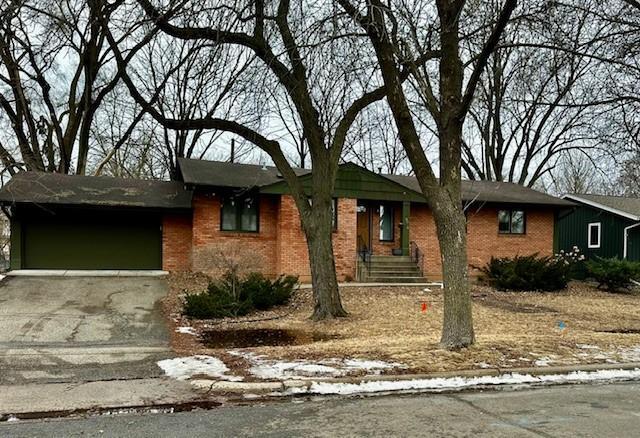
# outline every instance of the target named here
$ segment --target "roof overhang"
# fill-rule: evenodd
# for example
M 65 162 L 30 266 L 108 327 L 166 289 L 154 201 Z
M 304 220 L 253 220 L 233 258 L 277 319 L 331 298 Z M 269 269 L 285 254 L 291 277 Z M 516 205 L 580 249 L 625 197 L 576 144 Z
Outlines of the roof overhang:
M 341 198 L 349 198 L 384 201 L 407 201 L 426 204 L 426 200 L 422 194 L 384 176 L 352 163 L 348 162 L 340 165 L 334 186 L 333 196 Z M 260 193 L 269 194 L 289 194 L 290 190 L 286 181 L 281 181 L 260 187 Z M 298 178 L 306 194 L 310 195 L 312 191 L 312 179 L 314 175 L 310 172 L 298 177 Z
M 606 211 L 613 214 L 635 221 L 640 221 L 640 217 L 621 210 L 610 207 L 594 201 L 585 199 L 575 195 L 571 195 L 567 194 L 567 195 L 562 196 L 562 199 L 566 199 L 583 204 Z

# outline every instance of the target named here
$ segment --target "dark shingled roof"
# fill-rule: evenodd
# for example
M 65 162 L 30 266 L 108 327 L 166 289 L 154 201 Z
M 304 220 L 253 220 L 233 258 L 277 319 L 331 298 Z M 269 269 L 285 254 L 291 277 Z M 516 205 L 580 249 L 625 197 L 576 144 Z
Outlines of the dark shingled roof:
M 191 209 L 192 192 L 184 189 L 183 183 L 147 180 L 118 178 L 101 176 L 86 176 L 33 172 L 19 172 L 0 191 L 0 204 L 24 203 L 107 206 L 167 209 Z
M 596 207 L 600 207 L 613 213 L 635 220 L 640 220 L 640 198 L 617 196 L 611 196 L 591 194 L 572 194 L 570 195 L 566 195 L 565 198 L 588 204 Z
M 479 202 L 545 205 L 563 207 L 569 207 L 575 205 L 571 202 L 540 192 L 536 190 L 513 183 L 488 181 L 476 181 L 462 180 L 462 199 L 467 202 L 475 201 Z M 388 178 L 401 184 L 406 187 L 416 191 L 421 192 L 417 179 L 412 176 L 388 175 L 383 175 Z
M 216 187 L 257 188 L 283 181 L 277 167 L 202 160 L 186 159 L 181 158 L 179 164 L 185 184 Z M 562 207 L 574 206 L 571 202 L 542 193 L 535 190 L 512 183 L 481 181 L 463 181 L 463 200 L 468 201 L 545 205 Z M 416 192 L 421 193 L 416 177 L 411 176 L 386 175 L 380 175 Z M 298 175 L 308 174 L 312 171 L 308 169 L 293 168 Z
M 216 187 L 243 188 L 260 187 L 272 184 L 283 180 L 277 168 L 273 166 L 266 166 L 191 159 L 182 158 L 178 160 L 183 179 L 186 184 Z M 295 173 L 300 176 L 309 173 L 309 169 L 294 168 Z

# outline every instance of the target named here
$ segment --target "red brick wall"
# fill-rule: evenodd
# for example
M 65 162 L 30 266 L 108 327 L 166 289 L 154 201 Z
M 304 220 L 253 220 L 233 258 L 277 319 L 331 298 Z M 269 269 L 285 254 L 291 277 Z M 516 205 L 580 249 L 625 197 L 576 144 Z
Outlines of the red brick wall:
M 291 196 L 261 196 L 259 209 L 260 233 L 225 232 L 220 230 L 220 199 L 214 195 L 195 194 L 193 204 L 193 216 L 173 214 L 165 215 L 163 219 L 163 269 L 174 271 L 193 269 L 211 271 L 207 258 L 207 251 L 225 245 L 247 255 L 257 266 L 257 270 L 270 277 L 285 274 L 298 275 L 303 283 L 311 280 L 306 240 L 302 231 L 297 208 Z M 527 231 L 525 235 L 499 235 L 497 217 L 498 207 L 486 207 L 479 211 L 470 213 L 468 217 L 468 257 L 470 265 L 483 266 L 493 256 L 499 257 L 531 254 L 537 252 L 543 255 L 553 254 L 554 211 L 534 208 L 527 210 Z M 338 199 L 338 226 L 333 235 L 333 245 L 338 281 L 356 279 L 356 199 Z M 430 280 L 440 279 L 442 266 L 435 225 L 431 212 L 425 204 L 411 204 L 410 239 L 418 244 L 424 255 L 424 271 Z M 380 242 L 377 215 L 373 221 L 373 248 L 375 254 L 390 254 L 392 248 L 400 247 L 400 234 L 398 225 L 401 220 L 401 203 L 395 206 L 394 242 Z M 479 272 L 471 270 L 472 275 Z
M 163 215 L 162 228 L 162 259 L 163 269 L 169 271 L 187 271 L 192 269 L 192 222 L 190 213 L 176 214 L 171 213 Z
M 220 228 L 221 213 L 220 208 L 220 197 L 215 195 L 201 194 L 194 194 L 193 204 L 193 269 L 208 272 L 214 274 L 219 273 L 219 261 L 215 261 L 216 252 L 223 251 L 243 259 L 245 264 L 250 265 L 251 270 L 257 270 L 267 276 L 273 277 L 278 274 L 276 249 L 277 245 L 278 203 L 279 198 L 275 196 L 261 196 L 259 204 L 259 233 L 223 231 Z
M 468 261 L 470 265 L 483 266 L 490 260 L 491 256 L 502 257 L 512 257 L 516 255 L 529 255 L 535 253 L 546 256 L 553 254 L 554 215 L 552 210 L 543 208 L 525 209 L 526 215 L 526 234 L 522 235 L 499 234 L 497 218 L 499 207 L 483 208 L 479 213 L 468 215 Z M 477 271 L 471 273 L 478 275 Z
M 410 208 L 409 225 L 409 241 L 415 241 L 419 248 L 423 254 L 423 271 L 429 280 L 441 279 L 441 265 L 440 254 L 434 220 L 430 209 L 424 204 L 412 204 Z
M 554 212 L 549 209 L 534 208 L 526 210 L 526 235 L 507 235 L 498 233 L 498 223 L 497 216 L 499 207 L 485 207 L 479 211 L 469 212 L 467 227 L 468 261 L 470 266 L 484 266 L 492 256 L 501 257 L 511 257 L 517 255 L 529 255 L 537 252 L 541 255 L 552 255 L 553 248 Z M 412 204 L 410 220 L 410 239 L 416 242 L 424 254 L 424 270 L 429 279 L 433 280 L 442 278 L 442 265 L 433 215 L 426 205 Z M 478 271 L 470 268 L 471 275 L 479 275 Z
M 283 196 L 281 201 L 279 215 L 279 240 L 278 244 L 279 264 L 279 273 L 298 275 L 301 282 L 310 282 L 311 278 L 306 238 L 301 228 L 299 213 L 293 199 L 289 196 Z M 356 200 L 342 198 L 338 200 L 337 228 L 333 235 L 333 248 L 338 280 L 343 281 L 355 279 L 356 263 Z

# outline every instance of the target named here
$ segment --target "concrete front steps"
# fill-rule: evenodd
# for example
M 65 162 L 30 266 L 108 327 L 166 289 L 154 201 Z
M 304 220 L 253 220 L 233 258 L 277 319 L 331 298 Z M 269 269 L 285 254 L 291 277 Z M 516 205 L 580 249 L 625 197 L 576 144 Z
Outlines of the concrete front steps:
M 427 283 L 426 277 L 425 279 L 420 268 L 409 256 L 388 256 L 372 255 L 366 263 L 359 259 L 359 265 L 360 281 L 364 282 L 387 283 Z

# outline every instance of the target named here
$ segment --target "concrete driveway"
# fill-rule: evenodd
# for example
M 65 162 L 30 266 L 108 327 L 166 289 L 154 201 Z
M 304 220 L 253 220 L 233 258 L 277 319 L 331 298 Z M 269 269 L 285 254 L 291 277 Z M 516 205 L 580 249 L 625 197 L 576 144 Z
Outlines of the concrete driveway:
M 125 379 L 160 376 L 162 372 L 156 365 L 156 361 L 172 356 L 168 346 L 168 335 L 160 309 L 159 301 L 167 292 L 167 284 L 163 278 L 153 277 L 6 277 L 0 284 L 0 378 L 0 384 L 15 384 L 45 382 L 59 382 Z

